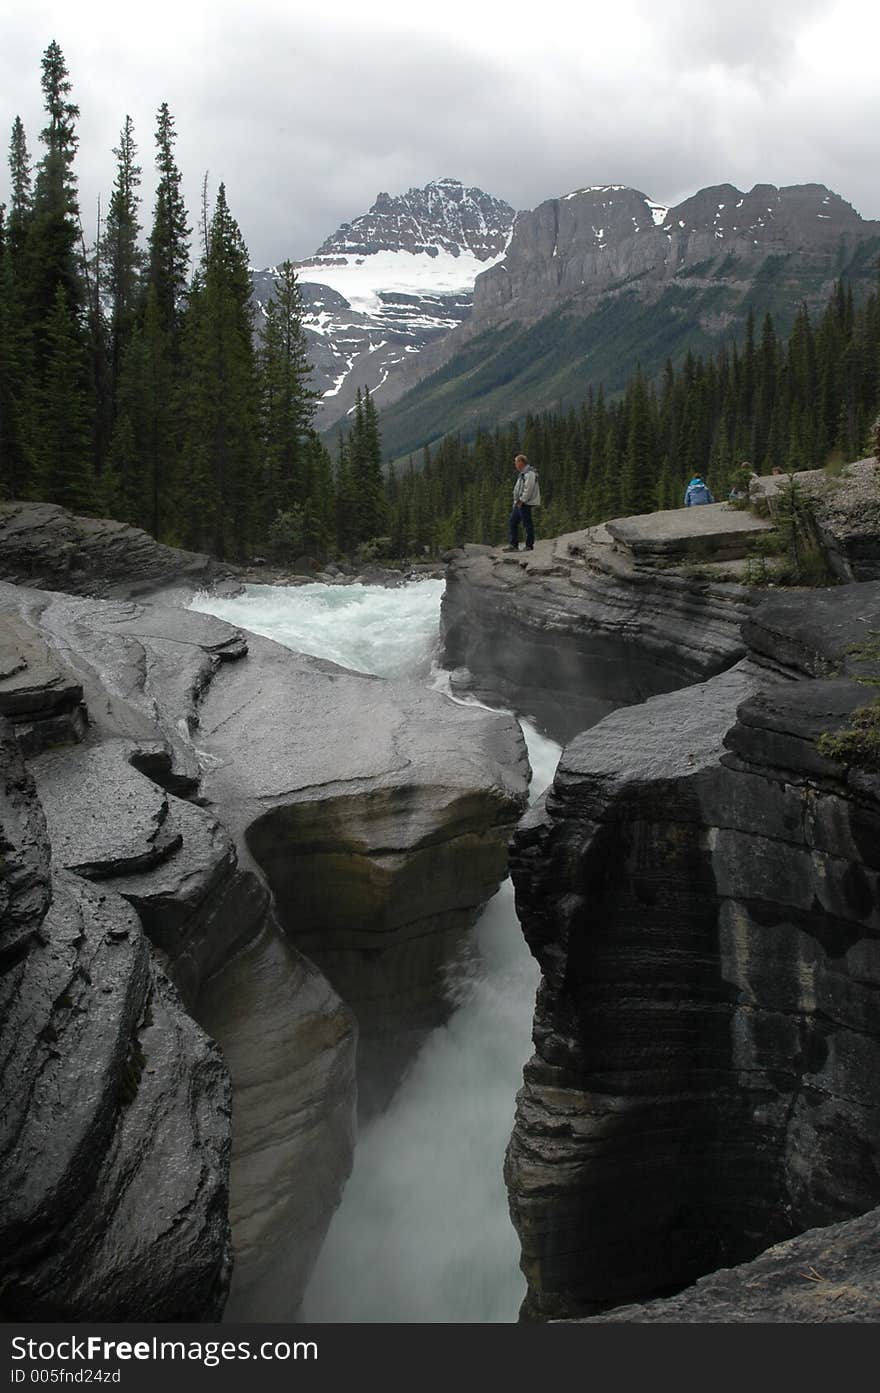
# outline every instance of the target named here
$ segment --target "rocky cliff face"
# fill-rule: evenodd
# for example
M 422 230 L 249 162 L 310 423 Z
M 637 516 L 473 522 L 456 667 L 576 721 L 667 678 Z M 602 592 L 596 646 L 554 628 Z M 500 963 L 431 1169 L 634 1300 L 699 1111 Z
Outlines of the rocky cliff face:
M 751 656 L 710 681 L 616 713 L 568 745 L 546 800 L 519 825 L 511 862 L 523 930 L 544 971 L 535 1018 L 535 1056 L 527 1067 L 506 1166 L 512 1213 L 521 1238 L 530 1317 L 581 1315 L 686 1285 L 705 1272 L 745 1260 L 802 1230 L 853 1218 L 878 1205 L 880 1140 L 877 1097 L 880 782 L 875 774 L 839 766 L 818 752 L 817 735 L 844 723 L 880 670 L 869 641 L 880 625 L 880 586 L 869 584 L 769 601 L 743 627 Z M 864 1226 L 852 1235 L 855 1266 L 867 1256 Z
M 451 554 L 443 631 L 454 684 L 535 711 L 562 737 L 572 732 L 564 707 L 569 700 L 586 726 L 566 747 L 550 790 L 517 828 L 510 858 L 522 928 L 542 971 L 534 1021 L 535 1054 L 527 1066 L 506 1163 L 509 1198 L 528 1284 L 525 1319 L 582 1318 L 611 1310 L 613 1320 L 870 1320 L 877 1291 L 876 1207 L 880 1198 L 878 875 L 880 783 L 875 767 L 837 764 L 816 743 L 870 701 L 879 674 L 880 586 L 875 582 L 766 595 L 736 584 L 758 526 L 720 506 L 624 519 L 508 557 L 478 547 Z M 849 581 L 856 567 L 871 567 L 875 464 L 865 460 L 838 485 L 804 476 L 826 549 Z
M 163 604 L 86 598 L 0 583 L 0 709 L 10 712 L 0 804 L 0 907 L 9 936 L 2 953 L 4 1095 L 17 1098 L 0 1148 L 5 1310 L 15 1317 L 216 1319 L 229 1289 L 229 1221 L 236 1264 L 226 1313 L 237 1319 L 291 1319 L 351 1164 L 355 1125 L 355 1009 L 377 1066 L 361 1070 L 366 1090 L 390 1088 L 437 1011 L 431 998 L 447 955 L 503 873 L 505 841 L 525 801 L 526 768 L 521 737 L 513 723 L 485 712 L 462 713 L 438 695 L 391 685 L 296 655 L 212 618 Z M 349 1005 L 295 945 L 303 942 L 352 993 Z M 61 710 L 79 712 L 79 724 L 58 726 Z M 357 993 L 358 966 L 369 975 L 369 990 Z
M 159 544 L 144 531 L 114 520 L 77 517 L 58 505 L 23 502 L 0 503 L 0 580 L 86 595 L 140 594 L 163 588 L 177 581 L 195 586 L 207 585 L 224 573 L 224 568 L 205 554 L 186 552 Z
M 450 555 L 442 613 L 443 663 L 452 670 L 452 688 L 532 714 L 556 739 L 565 740 L 618 707 L 702 679 L 729 666 L 745 653 L 739 627 L 749 608 L 749 591 L 735 582 L 716 584 L 646 566 L 626 542 L 618 544 L 607 527 L 535 544 L 534 554 L 505 555 L 487 547 L 468 546 Z
M 492 430 L 499 421 L 521 419 L 526 411 L 556 410 L 584 400 L 590 388 L 623 389 L 638 364 L 649 377 L 659 376 L 667 360 L 680 361 L 687 352 L 714 353 L 721 334 L 742 336 L 750 312 L 758 322 L 770 311 L 779 332 L 787 332 L 801 303 L 822 310 L 838 278 L 845 277 L 858 295 L 871 292 L 880 240 L 880 223 L 864 219 L 840 197 L 819 184 L 781 187 L 763 184 L 746 193 L 728 184 L 706 188 L 674 208 L 665 209 L 637 190 L 618 186 L 587 187 L 518 214 L 505 258 L 476 277 L 473 311 L 464 323 L 394 368 L 383 390 L 383 440 L 394 457 L 405 455 L 460 429 L 471 436 L 479 426 Z
M 647 299 L 677 277 L 697 275 L 707 282 L 750 281 L 769 256 L 797 257 L 798 273 L 818 272 L 820 281 L 831 281 L 845 251 L 880 235 L 880 223 L 863 220 L 852 206 L 820 184 L 787 187 L 756 185 L 748 194 L 727 184 L 704 189 L 675 208 L 664 209 L 636 190 L 614 186 L 590 187 L 544 203 L 532 212 L 518 215 L 504 262 L 482 274 L 475 286 L 474 314 L 468 332 L 472 334 L 512 318 L 530 320 L 547 314 L 562 302 L 570 302 L 578 313 L 587 313 L 599 297 L 632 284 Z
M 220 1052 L 188 1015 L 153 953 L 134 911 L 123 897 L 50 863 L 50 844 L 33 780 L 25 771 L 10 726 L 0 721 L 0 919 L 4 925 L 0 954 L 0 1086 L 4 1102 L 0 1149 L 0 1265 L 4 1319 L 218 1320 L 226 1300 L 231 1264 L 227 1207 L 228 1191 L 230 1088 Z

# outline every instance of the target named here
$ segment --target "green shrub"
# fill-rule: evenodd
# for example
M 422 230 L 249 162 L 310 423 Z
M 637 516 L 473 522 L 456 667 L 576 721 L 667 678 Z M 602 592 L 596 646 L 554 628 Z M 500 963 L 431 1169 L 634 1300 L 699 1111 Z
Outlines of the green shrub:
M 290 510 L 278 512 L 270 525 L 267 538 L 267 550 L 272 561 L 281 564 L 290 564 L 305 551 L 305 523 L 303 507 L 295 504 Z

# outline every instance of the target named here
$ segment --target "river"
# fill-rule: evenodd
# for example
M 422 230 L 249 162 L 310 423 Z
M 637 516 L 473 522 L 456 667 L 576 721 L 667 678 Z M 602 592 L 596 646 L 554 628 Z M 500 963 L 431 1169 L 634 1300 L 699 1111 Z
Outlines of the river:
M 446 1025 L 433 1033 L 409 1069 L 388 1110 L 361 1133 L 353 1168 L 305 1296 L 300 1319 L 317 1322 L 514 1322 L 526 1287 L 518 1266 L 518 1242 L 509 1219 L 502 1167 L 523 1065 L 531 1050 L 530 1034 L 538 972 L 521 936 L 509 880 L 486 906 L 475 929 L 476 953 L 451 968 L 448 989 L 457 1006 Z M 445 691 L 445 674 L 433 667 L 444 582 L 424 579 L 395 589 L 361 585 L 251 586 L 235 598 L 196 597 L 193 607 L 305 652 L 387 678 L 418 678 Z M 533 773 L 531 796 L 541 793 L 553 776 L 561 748 L 523 720 Z

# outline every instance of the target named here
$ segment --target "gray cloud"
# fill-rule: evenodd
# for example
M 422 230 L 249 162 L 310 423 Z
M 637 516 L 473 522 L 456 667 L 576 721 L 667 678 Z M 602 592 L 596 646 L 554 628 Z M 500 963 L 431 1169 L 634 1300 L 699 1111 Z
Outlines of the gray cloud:
M 381 188 L 393 192 L 450 174 L 525 208 L 589 182 L 629 183 L 670 204 L 710 183 L 825 181 L 868 217 L 880 217 L 880 190 L 876 183 L 880 96 L 873 74 L 880 22 L 856 0 L 742 0 L 728 10 L 696 0 L 629 0 L 559 9 L 526 25 L 514 5 L 475 6 L 449 0 L 441 12 L 422 15 L 380 4 L 368 14 L 339 2 L 322 18 L 303 3 L 264 0 L 247 13 L 229 4 L 175 6 L 156 0 L 148 17 L 130 21 L 104 0 L 83 0 L 74 7 L 15 7 L 6 21 L 0 65 L 0 121 L 22 113 L 33 154 L 38 152 L 40 55 L 55 36 L 65 51 L 81 112 L 79 172 L 84 218 L 90 228 L 99 192 L 105 204 L 114 178 L 111 152 L 126 112 L 133 116 L 144 169 L 144 223 L 150 220 L 154 120 L 159 101 L 168 100 L 179 132 L 177 152 L 194 225 L 204 171 L 213 191 L 221 178 L 256 264 L 308 256 L 339 223 L 365 211 Z M 170 47 L 162 29 L 166 12 L 176 16 Z

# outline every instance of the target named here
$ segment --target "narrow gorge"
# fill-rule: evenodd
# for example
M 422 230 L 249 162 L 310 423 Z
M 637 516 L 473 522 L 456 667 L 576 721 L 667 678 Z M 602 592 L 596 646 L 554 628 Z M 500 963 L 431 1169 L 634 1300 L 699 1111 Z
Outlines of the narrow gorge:
M 0 707 L 3 766 L 2 1087 L 12 1101 L 0 1150 L 2 1307 L 8 1319 L 303 1320 L 509 1320 L 584 1320 L 873 1320 L 880 1286 L 880 1114 L 876 1086 L 880 1030 L 880 785 L 874 768 L 839 758 L 821 737 L 844 730 L 880 678 L 880 585 L 866 526 L 827 512 L 822 542 L 843 583 L 822 590 L 761 593 L 748 585 L 744 557 L 771 522 L 716 506 L 684 526 L 674 513 L 626 520 L 539 544 L 529 557 L 470 547 L 448 554 L 445 578 L 384 590 L 348 584 L 242 588 L 202 557 L 156 557 L 141 534 L 32 505 L 4 505 L 0 520 Z M 431 651 L 442 591 L 441 673 L 431 676 Z M 526 953 L 503 881 L 509 860 Z M 47 534 L 69 541 L 60 566 Z

